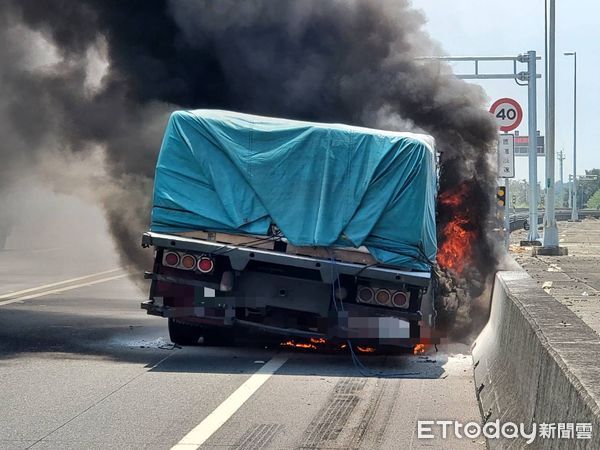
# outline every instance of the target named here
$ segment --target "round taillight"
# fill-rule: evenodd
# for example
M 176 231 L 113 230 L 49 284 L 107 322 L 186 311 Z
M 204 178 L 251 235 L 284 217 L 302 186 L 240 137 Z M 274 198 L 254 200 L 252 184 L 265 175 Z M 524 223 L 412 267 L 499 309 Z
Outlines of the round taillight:
M 208 273 L 212 271 L 214 267 L 214 263 L 211 259 L 207 257 L 202 257 L 198 262 L 197 266 L 199 271 L 203 273 Z
M 374 293 L 372 289 L 368 287 L 360 287 L 358 291 L 358 297 L 359 301 L 363 302 L 368 303 L 372 301 L 374 296 Z
M 377 303 L 381 305 L 385 305 L 389 304 L 391 296 L 389 291 L 385 289 L 381 289 L 377 291 L 375 298 Z
M 166 252 L 164 259 L 165 265 L 172 267 L 174 267 L 178 265 L 179 261 L 179 256 L 177 253 L 173 252 L 168 252 L 167 254 Z
M 408 295 L 404 292 L 397 292 L 393 295 L 392 300 L 392 302 L 394 306 L 399 307 L 407 307 L 408 305 Z
M 187 254 L 182 257 L 181 261 L 181 265 L 184 269 L 188 270 L 193 269 L 196 263 L 196 260 L 194 256 Z

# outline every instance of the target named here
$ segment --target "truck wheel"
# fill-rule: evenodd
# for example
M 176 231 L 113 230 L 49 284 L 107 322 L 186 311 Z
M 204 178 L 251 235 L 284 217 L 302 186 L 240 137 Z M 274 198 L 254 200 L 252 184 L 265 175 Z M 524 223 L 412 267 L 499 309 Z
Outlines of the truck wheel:
M 185 346 L 192 345 L 197 345 L 199 339 L 203 332 L 203 328 L 186 323 L 177 321 L 169 317 L 168 322 L 169 336 L 171 341 L 176 344 Z
M 206 327 L 201 332 L 203 339 L 203 344 L 207 346 L 230 346 L 234 344 L 235 338 L 233 330 L 229 328 L 215 327 Z

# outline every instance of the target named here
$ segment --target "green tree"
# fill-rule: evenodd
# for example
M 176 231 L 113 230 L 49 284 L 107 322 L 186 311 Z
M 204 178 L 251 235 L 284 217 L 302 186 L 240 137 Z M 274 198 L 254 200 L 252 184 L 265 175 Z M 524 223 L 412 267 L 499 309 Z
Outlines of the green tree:
M 594 209 L 600 209 L 600 189 L 598 189 L 589 199 L 586 204 L 587 208 Z
M 595 179 L 583 180 L 579 182 L 578 191 L 580 205 L 585 205 L 597 191 L 600 187 L 600 169 L 585 170 L 587 177 L 596 177 Z

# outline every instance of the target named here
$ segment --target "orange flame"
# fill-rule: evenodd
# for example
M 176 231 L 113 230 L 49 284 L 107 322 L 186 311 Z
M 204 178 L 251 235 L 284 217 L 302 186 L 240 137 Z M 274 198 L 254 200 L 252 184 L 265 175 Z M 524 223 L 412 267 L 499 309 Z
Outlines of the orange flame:
M 347 344 L 343 343 L 334 345 L 322 337 L 313 337 L 306 340 L 299 340 L 289 339 L 280 343 L 280 347 L 293 348 L 315 350 L 321 348 L 325 348 L 329 344 L 332 349 L 342 350 L 347 348 Z M 372 353 L 377 352 L 375 348 L 367 346 L 356 346 L 355 348 L 362 353 Z
M 464 182 L 456 188 L 452 190 L 440 193 L 439 198 L 439 203 L 445 206 L 456 207 L 461 206 L 463 198 L 467 192 L 467 186 Z
M 467 188 L 466 184 L 461 184 L 457 189 L 442 193 L 439 198 L 440 204 L 446 207 L 450 207 L 457 210 L 458 213 L 455 218 L 445 225 L 443 232 L 443 243 L 437 254 L 437 262 L 443 268 L 452 270 L 461 276 L 465 266 L 469 261 L 472 248 L 472 242 L 474 237 L 474 232 L 469 230 L 469 220 L 464 214 L 467 209 L 464 204 L 464 196 Z
M 306 341 L 300 341 L 298 342 L 292 339 L 285 341 L 280 343 L 280 346 L 284 347 L 316 350 L 318 346 L 325 345 L 327 342 L 325 338 L 320 337 L 316 338 L 314 337 Z
M 356 347 L 359 352 L 366 353 L 373 353 L 375 352 L 375 348 L 371 347 L 356 346 Z
M 443 233 L 445 240 L 437 255 L 437 261 L 441 267 L 454 270 L 459 275 L 462 273 L 471 253 L 471 243 L 473 236 L 473 232 L 465 230 L 465 225 L 468 225 L 468 219 L 458 217 L 447 224 L 444 228 Z
M 296 342 L 293 340 L 287 340 L 289 341 L 282 342 L 279 344 L 283 347 L 299 348 L 316 350 L 317 346 L 311 343 L 300 342 Z
M 413 354 L 416 355 L 422 354 L 426 352 L 427 348 L 428 347 L 424 344 L 416 344 L 413 350 Z

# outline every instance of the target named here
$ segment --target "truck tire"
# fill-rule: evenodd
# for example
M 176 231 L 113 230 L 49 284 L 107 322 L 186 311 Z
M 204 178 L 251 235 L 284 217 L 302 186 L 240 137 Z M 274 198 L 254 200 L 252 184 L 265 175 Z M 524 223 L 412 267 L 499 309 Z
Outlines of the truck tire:
M 168 323 L 169 333 L 170 339 L 173 343 L 184 346 L 189 346 L 198 345 L 201 337 L 203 345 L 210 346 L 228 346 L 234 343 L 234 332 L 229 328 L 197 325 L 184 322 L 169 318 Z
M 169 318 L 168 323 L 169 336 L 171 341 L 176 344 L 186 346 L 197 345 L 200 337 L 202 336 L 203 328 L 183 322 L 176 321 L 175 319 Z
M 235 338 L 233 330 L 231 328 L 219 327 L 207 327 L 202 330 L 203 344 L 207 346 L 230 346 L 234 344 Z

